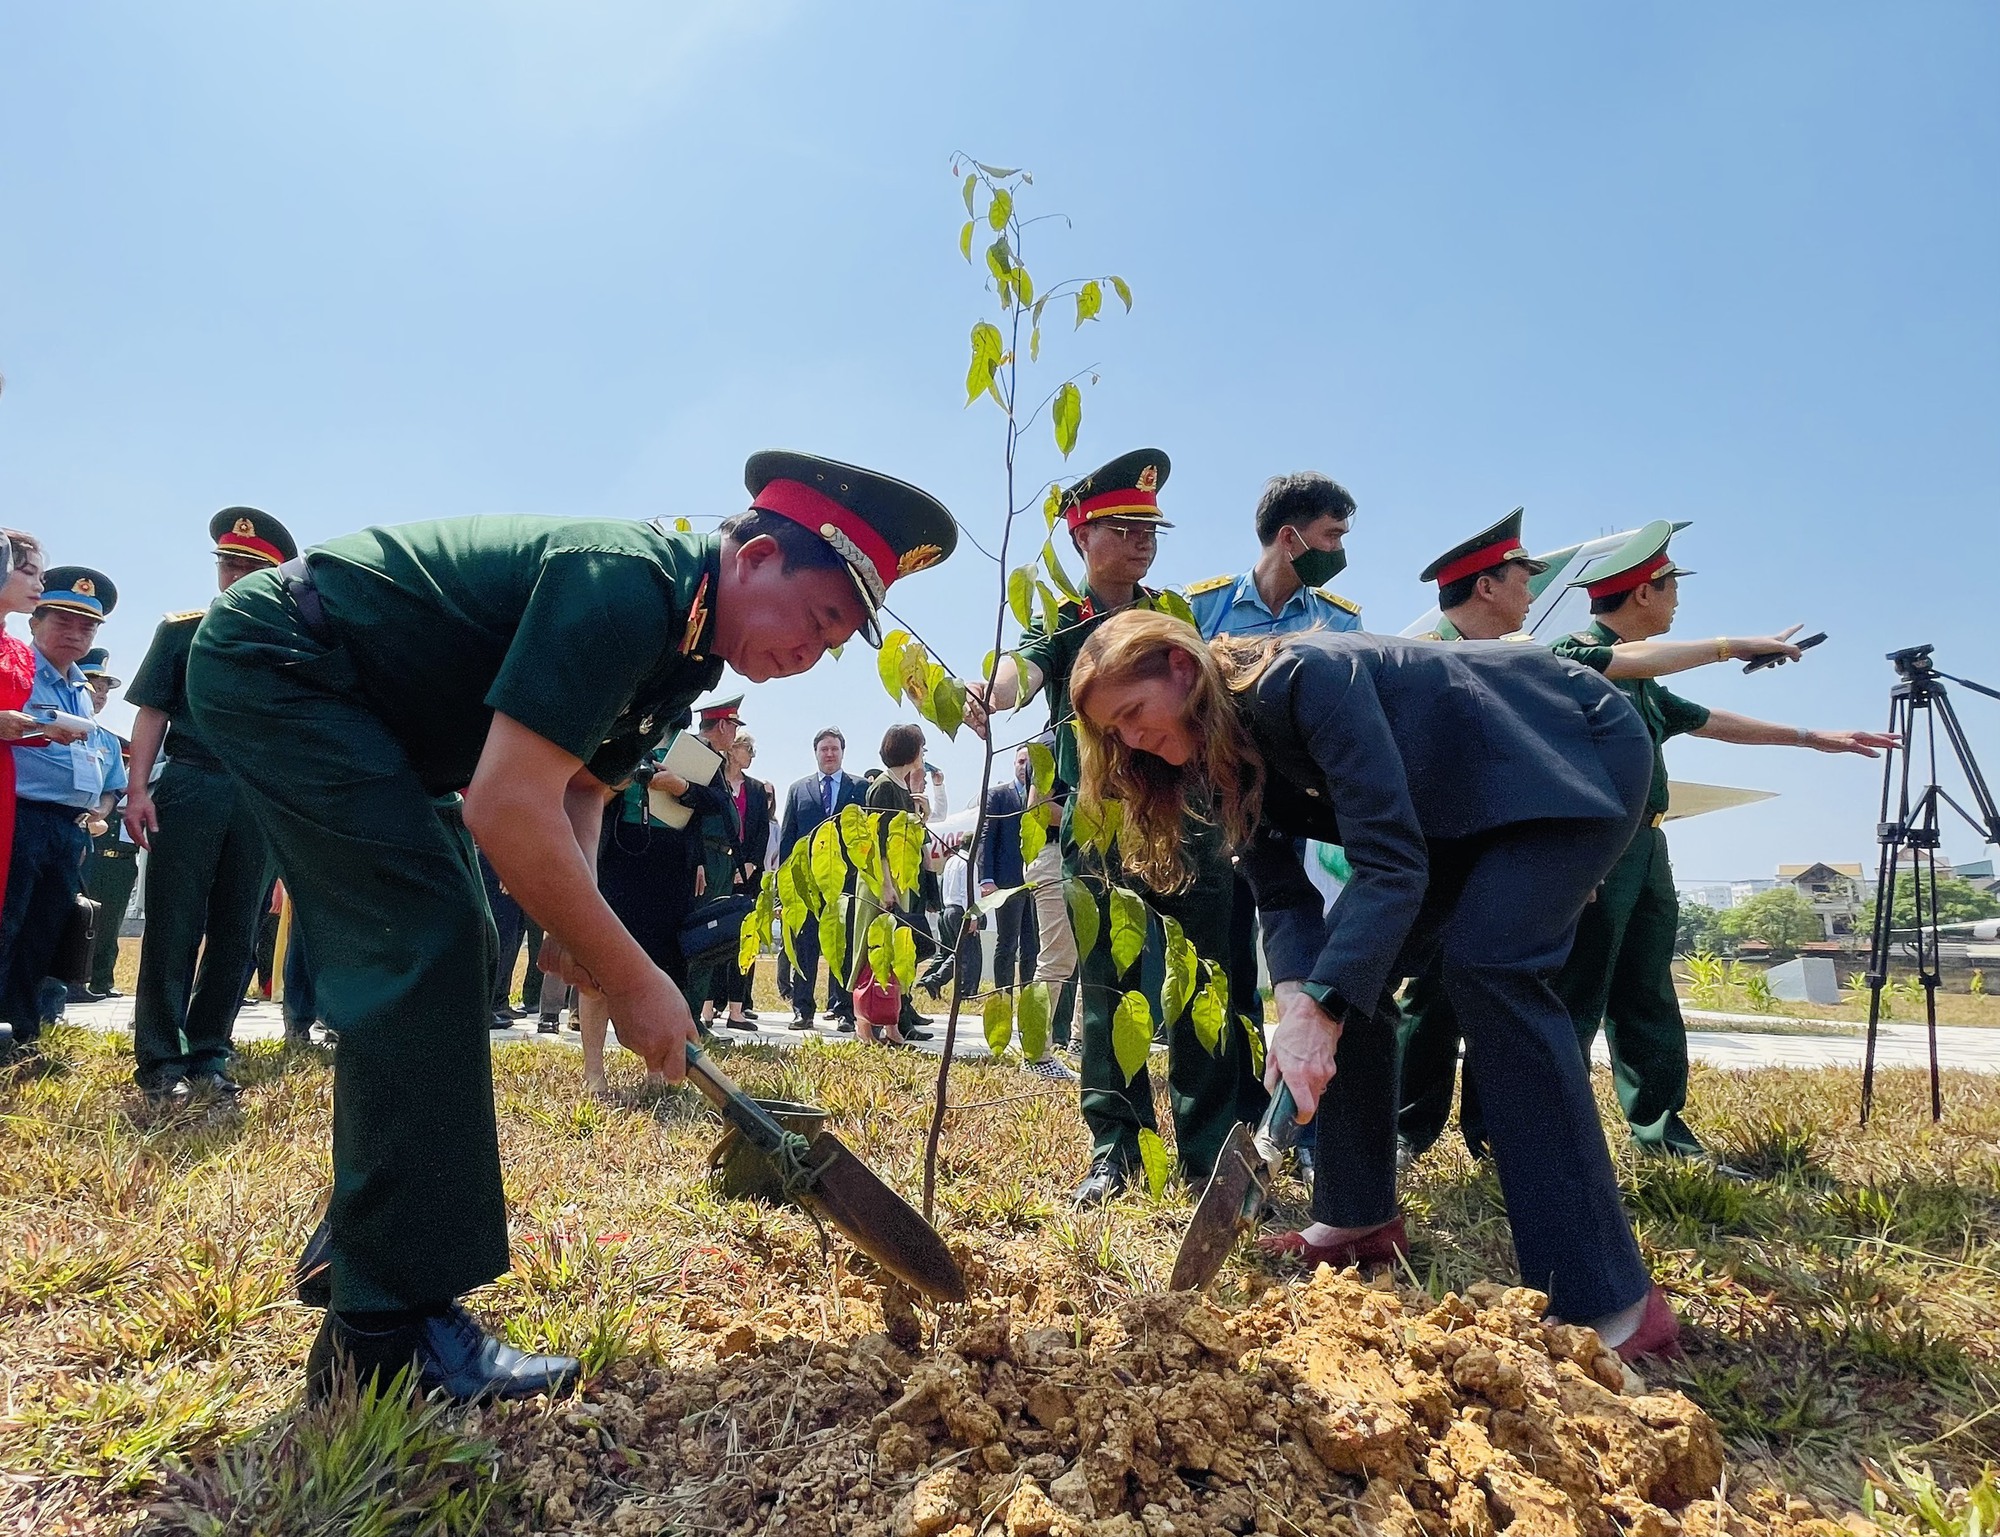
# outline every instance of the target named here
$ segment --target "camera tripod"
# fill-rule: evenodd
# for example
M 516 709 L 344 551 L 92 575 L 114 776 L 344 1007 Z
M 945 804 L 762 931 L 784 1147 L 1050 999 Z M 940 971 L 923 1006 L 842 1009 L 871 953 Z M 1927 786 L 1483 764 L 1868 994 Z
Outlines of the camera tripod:
M 1907 849 L 1914 910 L 1917 971 L 1926 996 L 1932 1120 L 1941 1119 L 1942 1108 L 1936 1027 L 1936 994 L 1940 979 L 1940 945 L 1936 863 L 1940 837 L 1940 803 L 1950 806 L 1991 844 L 2000 844 L 2000 814 L 1941 680 L 1946 679 L 2000 701 L 2000 691 L 1936 670 L 1932 645 L 1926 644 L 1887 654 L 1899 678 L 1891 688 L 1888 732 L 1901 740 L 1885 754 L 1877 838 L 1880 852 L 1867 978 L 1870 1000 L 1862 1085 L 1861 1122 L 1866 1124 L 1871 1108 L 1882 991 L 1887 981 L 1893 934 L 1896 886 Z M 1978 814 L 1968 811 L 1938 784 L 1937 725 L 1941 722 L 1947 743 L 1965 778 Z M 1927 781 L 1913 790 L 1913 764 L 1927 770 Z

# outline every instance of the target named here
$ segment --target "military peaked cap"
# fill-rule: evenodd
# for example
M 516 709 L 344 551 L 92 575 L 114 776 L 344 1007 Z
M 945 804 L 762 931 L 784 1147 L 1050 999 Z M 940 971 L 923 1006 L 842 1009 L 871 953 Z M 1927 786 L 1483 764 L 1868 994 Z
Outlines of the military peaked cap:
M 1085 524 L 1103 519 L 1120 519 L 1166 527 L 1174 526 L 1162 518 L 1157 499 L 1158 488 L 1166 483 L 1172 467 L 1166 453 L 1153 447 L 1125 453 L 1083 477 L 1066 491 L 1062 504 L 1063 516 L 1072 532 Z
M 1440 587 L 1513 563 L 1524 565 L 1531 576 L 1548 570 L 1548 564 L 1530 555 L 1520 540 L 1524 509 L 1517 507 L 1490 527 L 1455 546 L 1433 561 L 1420 575 L 1419 581 L 1436 581 Z
M 45 570 L 43 591 L 36 608 L 52 608 L 79 613 L 98 619 L 104 618 L 116 607 L 117 591 L 115 584 L 101 572 L 82 566 L 60 566 Z
M 1636 532 L 1619 548 L 1591 563 L 1568 586 L 1583 586 L 1591 599 L 1622 594 L 1661 578 L 1696 574 L 1676 565 L 1667 549 L 1669 540 L 1684 524 L 1662 519 L 1650 522 Z
M 880 630 L 876 615 L 892 582 L 940 563 L 956 549 L 957 525 L 942 503 L 917 487 L 872 471 L 813 455 L 783 451 L 764 451 L 752 455 L 745 466 L 745 482 L 755 508 L 787 519 L 815 532 L 841 556 L 862 599 L 866 616 L 862 630 L 871 643 L 879 644 Z
M 215 544 L 214 554 L 261 560 L 275 566 L 296 557 L 298 551 L 295 539 L 278 519 L 258 509 L 238 506 L 222 509 L 210 520 L 209 533 Z

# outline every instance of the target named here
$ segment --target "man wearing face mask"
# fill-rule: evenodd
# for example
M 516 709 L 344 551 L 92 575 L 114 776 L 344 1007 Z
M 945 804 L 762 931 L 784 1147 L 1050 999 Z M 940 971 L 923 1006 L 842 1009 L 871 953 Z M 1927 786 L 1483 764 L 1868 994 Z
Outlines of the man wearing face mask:
M 1184 590 L 1204 639 L 1230 635 L 1284 633 L 1317 626 L 1336 631 L 1360 630 L 1360 606 L 1323 588 L 1347 566 L 1343 540 L 1356 511 L 1356 501 L 1343 486 L 1316 471 L 1275 476 L 1267 483 L 1254 515 L 1261 551 L 1255 566 L 1240 575 L 1214 577 Z

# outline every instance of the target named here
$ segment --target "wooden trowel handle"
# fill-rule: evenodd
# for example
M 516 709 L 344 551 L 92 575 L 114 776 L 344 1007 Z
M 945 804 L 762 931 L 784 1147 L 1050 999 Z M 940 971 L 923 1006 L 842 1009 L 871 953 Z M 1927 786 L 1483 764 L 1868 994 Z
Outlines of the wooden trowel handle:
M 785 1143 L 788 1133 L 758 1105 L 693 1042 L 685 1049 L 689 1078 L 718 1111 L 758 1147 L 767 1152 L 775 1151 Z

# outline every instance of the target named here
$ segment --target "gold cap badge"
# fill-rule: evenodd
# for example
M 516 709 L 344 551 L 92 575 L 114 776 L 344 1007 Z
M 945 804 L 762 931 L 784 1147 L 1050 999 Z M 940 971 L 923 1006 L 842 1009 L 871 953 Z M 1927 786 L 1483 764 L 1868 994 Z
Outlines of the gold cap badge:
M 96 590 L 94 581 L 87 577 L 81 577 L 74 582 L 72 590 L 76 595 L 90 597 L 95 596 Z
M 904 577 L 930 567 L 942 559 L 944 552 L 937 544 L 926 543 L 915 546 L 902 554 L 898 561 L 898 577 Z
M 256 533 L 255 525 L 252 520 L 246 517 L 240 517 L 234 522 L 232 531 L 238 535 L 255 537 Z
M 1157 490 L 1159 476 L 1156 467 L 1148 464 L 1141 472 L 1136 483 L 1136 489 L 1145 492 L 1153 492 Z

